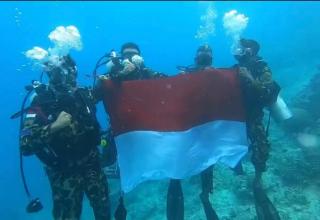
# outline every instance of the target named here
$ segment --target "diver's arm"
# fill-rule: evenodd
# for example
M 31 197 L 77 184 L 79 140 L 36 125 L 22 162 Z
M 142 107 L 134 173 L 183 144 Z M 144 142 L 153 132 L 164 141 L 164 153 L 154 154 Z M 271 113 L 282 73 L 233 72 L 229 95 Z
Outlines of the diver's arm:
M 261 67 L 259 77 L 256 78 L 253 83 L 253 87 L 257 94 L 260 101 L 266 106 L 270 105 L 276 101 L 280 90 L 280 86 L 272 79 L 272 74 L 270 69 L 266 64 Z
M 263 62 L 260 66 L 256 69 L 258 77 L 254 78 L 249 71 L 245 68 L 241 68 L 239 69 L 239 73 L 240 79 L 248 95 L 255 97 L 259 102 L 264 104 L 266 106 L 272 104 L 276 99 L 280 90 L 280 88 L 276 82 L 272 79 L 272 74 L 270 69 L 267 65 L 267 64 Z
M 138 69 L 135 66 L 135 65 L 129 62 L 123 67 L 124 68 L 113 70 L 112 73 L 110 75 L 110 79 L 118 83 L 120 83 L 124 81 L 132 80 L 136 79 Z
M 28 156 L 26 155 L 31 155 L 36 153 L 49 143 L 53 137 L 55 133 L 64 128 L 71 125 L 71 115 L 65 112 L 61 112 L 56 120 L 50 124 L 42 125 L 41 121 L 38 115 L 35 114 L 31 117 L 25 119 L 23 129 L 21 133 L 20 140 L 20 149 L 23 155 Z
M 57 119 L 52 123 L 46 126 L 45 125 L 45 129 L 49 129 L 49 134 L 53 134 L 62 129 L 71 125 L 71 121 L 72 117 L 70 114 L 63 111 L 61 111 Z
M 20 140 L 20 149 L 23 155 L 28 156 L 26 155 L 31 155 L 37 152 L 44 146 L 47 144 L 50 138 L 50 126 L 47 125 L 43 126 L 36 122 L 37 121 L 36 117 L 32 118 L 27 118 L 24 123 L 24 127 L 21 133 Z

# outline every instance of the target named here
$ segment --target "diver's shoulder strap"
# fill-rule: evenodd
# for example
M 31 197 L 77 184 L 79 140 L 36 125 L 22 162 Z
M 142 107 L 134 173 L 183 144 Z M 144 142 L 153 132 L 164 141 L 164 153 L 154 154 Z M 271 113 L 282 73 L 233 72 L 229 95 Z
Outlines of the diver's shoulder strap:
M 89 103 L 85 103 L 88 104 L 89 104 L 90 102 L 90 107 L 92 102 L 93 104 L 94 102 L 95 98 L 94 100 L 93 90 L 89 87 L 78 87 L 77 90 L 81 96 L 81 97 L 86 99 L 87 102 L 89 102 Z
M 31 103 L 31 106 L 39 106 L 37 107 L 49 106 L 53 107 L 54 103 L 58 102 L 57 101 L 55 98 L 54 93 L 54 91 L 50 89 L 50 87 L 46 85 L 44 85 L 40 90 L 40 88 L 35 90 L 35 92 L 33 96 L 33 99 Z
M 92 89 L 91 89 L 87 87 L 78 87 L 77 90 L 78 94 L 79 94 L 81 99 L 86 106 L 89 114 L 90 114 L 93 120 L 96 120 L 95 113 L 96 111 L 94 97 L 92 93 Z

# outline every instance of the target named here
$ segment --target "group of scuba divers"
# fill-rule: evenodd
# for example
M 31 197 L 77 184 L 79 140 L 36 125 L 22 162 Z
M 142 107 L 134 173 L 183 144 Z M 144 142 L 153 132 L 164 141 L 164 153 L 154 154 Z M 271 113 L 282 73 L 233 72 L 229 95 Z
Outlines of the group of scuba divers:
M 27 86 L 28 95 L 34 93 L 30 106 L 26 107 L 27 96 L 24 101 L 20 112 L 14 116 L 20 116 L 20 148 L 21 170 L 24 186 L 30 201 L 27 207 L 27 212 L 36 212 L 42 209 L 42 205 L 39 199 L 31 196 L 24 177 L 22 160 L 24 156 L 35 155 L 43 162 L 51 186 L 53 203 L 53 209 L 52 213 L 55 220 L 75 220 L 80 219 L 84 194 L 89 200 L 96 220 L 111 220 L 111 214 L 107 176 L 103 169 L 107 166 L 114 164 L 116 159 L 116 150 L 111 129 L 103 133 L 109 145 L 106 149 L 112 149 L 105 153 L 98 148 L 101 144 L 101 130 L 96 115 L 96 105 L 102 98 L 101 81 L 108 80 L 122 81 L 160 78 L 169 76 L 146 67 L 138 45 L 130 42 L 122 45 L 120 55 L 113 51 L 102 57 L 97 63 L 93 73 L 94 79 L 94 87 L 78 87 L 76 79 L 78 73 L 75 61 L 68 55 L 60 58 L 60 66 L 49 62 L 45 63 L 43 71 L 48 76 L 48 85 L 34 80 L 31 86 Z M 280 219 L 279 214 L 263 190 L 261 176 L 265 170 L 270 148 L 265 127 L 263 124 L 264 108 L 276 102 L 280 89 L 279 85 L 272 79 L 271 72 L 267 64 L 258 54 L 260 47 L 256 40 L 246 39 L 241 39 L 235 57 L 237 64 L 230 68 L 236 68 L 243 93 L 246 111 L 247 134 L 250 142 L 251 160 L 255 168 L 255 176 L 253 184 L 253 190 L 258 220 L 271 220 Z M 171 179 L 169 184 L 167 198 L 167 220 L 184 220 L 184 199 L 180 180 Z M 209 194 L 213 192 L 213 165 L 200 173 L 202 189 L 200 197 L 207 220 L 215 220 L 220 219 L 209 201 Z M 180 73 L 185 74 L 213 68 L 213 52 L 209 45 L 205 44 L 199 47 L 195 54 L 194 65 L 186 67 L 179 67 Z M 124 204 L 122 193 L 113 217 L 118 220 L 126 219 L 127 211 Z M 97 69 L 105 64 L 108 68 L 108 73 L 98 76 Z M 240 162 L 234 170 L 237 175 L 244 174 Z

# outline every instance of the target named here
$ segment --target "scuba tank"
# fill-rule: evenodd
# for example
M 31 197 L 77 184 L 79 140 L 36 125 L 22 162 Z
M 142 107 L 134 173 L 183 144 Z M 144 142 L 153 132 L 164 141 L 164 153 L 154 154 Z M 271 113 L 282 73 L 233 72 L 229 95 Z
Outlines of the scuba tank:
M 272 118 L 277 122 L 281 122 L 291 118 L 293 115 L 292 113 L 283 99 L 279 94 L 276 101 L 276 102 L 272 104 L 272 105 L 268 107 L 268 109 L 270 112 Z

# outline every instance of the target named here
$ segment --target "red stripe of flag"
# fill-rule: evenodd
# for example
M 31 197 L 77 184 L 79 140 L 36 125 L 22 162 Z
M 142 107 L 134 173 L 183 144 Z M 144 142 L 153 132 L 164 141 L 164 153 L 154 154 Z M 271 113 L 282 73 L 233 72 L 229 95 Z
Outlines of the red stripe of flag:
M 229 69 L 212 69 L 199 72 L 158 79 L 126 81 L 121 83 L 116 83 L 109 80 L 104 81 L 103 85 L 104 95 L 104 103 L 106 111 L 110 115 L 111 123 L 116 135 L 132 131 L 142 130 L 161 131 L 179 131 L 186 130 L 192 127 L 216 120 L 245 121 L 245 112 L 243 106 L 239 82 L 235 70 Z

